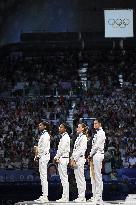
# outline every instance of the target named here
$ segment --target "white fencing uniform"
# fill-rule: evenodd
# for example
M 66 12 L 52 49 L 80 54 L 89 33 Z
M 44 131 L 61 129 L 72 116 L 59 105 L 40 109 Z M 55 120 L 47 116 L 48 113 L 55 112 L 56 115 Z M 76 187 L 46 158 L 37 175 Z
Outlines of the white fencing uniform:
M 47 172 L 47 166 L 50 159 L 50 152 L 49 154 L 50 148 L 50 137 L 47 131 L 45 129 L 42 133 L 38 142 L 38 149 L 39 165 L 39 169 L 41 182 L 43 195 L 45 197 L 49 196 L 48 195 L 48 189 Z
M 69 162 L 70 145 L 70 138 L 67 132 L 66 132 L 62 134 L 62 138 L 60 140 L 58 147 L 57 153 L 55 157 L 54 158 L 54 159 L 58 159 L 60 161 L 58 165 L 58 169 L 61 181 L 63 187 L 63 191 L 62 198 L 67 199 L 65 200 L 69 200 L 69 186 L 67 170 L 67 166 Z
M 103 184 L 101 171 L 102 167 L 102 162 L 104 158 L 104 147 L 106 136 L 105 138 L 105 133 L 102 128 L 99 128 L 98 132 L 97 130 L 97 134 L 95 134 L 92 143 L 92 148 L 90 153 L 90 157 L 93 157 L 93 161 L 94 169 L 95 179 L 93 178 L 92 173 L 90 173 L 91 177 L 92 190 L 93 196 L 94 197 L 99 200 L 100 199 L 102 199 Z
M 73 158 L 76 161 L 77 167 L 74 171 L 75 176 L 78 190 L 78 198 L 81 199 L 85 199 L 86 182 L 85 180 L 84 171 L 84 165 L 86 160 L 85 159 L 85 154 L 87 147 L 87 139 L 86 134 L 85 136 L 82 132 L 77 138 L 75 142 L 73 151 L 71 159 Z

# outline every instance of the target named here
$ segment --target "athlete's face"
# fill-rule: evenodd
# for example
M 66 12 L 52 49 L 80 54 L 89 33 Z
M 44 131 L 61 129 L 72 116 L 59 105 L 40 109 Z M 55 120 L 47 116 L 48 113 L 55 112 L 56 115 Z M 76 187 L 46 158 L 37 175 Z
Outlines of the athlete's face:
M 62 134 L 66 132 L 66 130 L 63 124 L 62 123 L 59 127 L 59 133 Z
M 81 124 L 78 124 L 77 130 L 77 134 L 78 134 L 82 133 L 84 129 Z
M 94 122 L 94 129 L 99 129 L 101 127 L 101 123 L 99 123 L 96 119 Z
M 45 126 L 41 123 L 39 123 L 38 127 L 39 131 L 42 131 L 47 127 Z

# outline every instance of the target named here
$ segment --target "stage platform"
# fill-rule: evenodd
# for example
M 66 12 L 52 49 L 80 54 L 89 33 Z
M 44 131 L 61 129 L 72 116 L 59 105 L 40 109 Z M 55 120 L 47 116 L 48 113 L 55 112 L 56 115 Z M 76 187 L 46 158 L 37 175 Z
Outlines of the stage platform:
M 25 202 L 19 202 L 14 204 L 17 205 L 37 205 L 41 204 L 50 205 L 57 205 L 59 204 L 64 205 L 62 204 L 67 205 L 76 205 L 74 204 L 81 205 L 97 205 L 91 202 L 81 202 L 83 203 L 77 202 L 79 203 L 71 201 L 69 202 L 62 202 L 50 201 L 46 203 L 37 203 L 33 201 L 23 201 Z M 129 196 L 125 199 L 127 200 L 121 201 L 123 200 L 113 201 L 105 201 L 104 200 L 103 205 L 136 205 L 136 195 L 132 194 L 133 195 L 127 195 Z
M 37 203 L 33 201 L 25 201 L 23 202 L 19 202 L 14 204 L 17 205 L 38 205 L 42 204 L 49 205 L 58 205 L 59 204 L 64 205 L 62 204 L 67 205 L 76 205 L 74 204 L 83 205 L 96 205 L 94 203 L 88 202 L 81 202 L 83 203 L 75 202 L 57 202 L 53 201 L 55 202 L 51 201 L 46 203 Z M 111 205 L 116 204 L 116 205 L 120 204 L 124 204 L 124 201 L 108 201 L 103 203 L 105 204 L 103 205 Z M 136 205 L 136 203 L 134 204 Z

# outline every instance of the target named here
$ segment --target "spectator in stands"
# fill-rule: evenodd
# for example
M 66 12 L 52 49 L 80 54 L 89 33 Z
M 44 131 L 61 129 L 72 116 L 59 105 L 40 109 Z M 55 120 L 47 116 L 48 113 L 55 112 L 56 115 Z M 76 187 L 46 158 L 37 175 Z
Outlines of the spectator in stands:
M 48 179 L 52 177 L 53 176 L 59 175 L 58 174 L 58 169 L 56 165 L 57 164 L 51 163 L 48 165 L 48 172 L 47 170 L 48 174 Z
M 103 166 L 104 166 L 103 174 L 106 176 L 104 178 L 105 180 L 108 179 L 112 171 L 112 167 L 111 158 L 112 158 L 110 153 L 107 149 L 107 151 L 105 151 L 104 158 Z
M 128 159 L 129 164 L 129 168 L 135 168 L 136 166 L 136 158 L 134 153 L 131 153 L 129 158 Z

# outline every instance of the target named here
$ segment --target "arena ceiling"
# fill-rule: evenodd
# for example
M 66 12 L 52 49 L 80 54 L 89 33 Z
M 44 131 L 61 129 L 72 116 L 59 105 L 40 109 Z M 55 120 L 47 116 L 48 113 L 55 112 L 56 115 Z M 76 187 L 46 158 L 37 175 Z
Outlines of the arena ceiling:
M 4 20 L 10 16 L 16 7 L 17 3 L 18 2 L 20 1 L 14 0 L 0 0 L 0 23 L 1 29 L 3 24 L 4 24 Z
M 89 5 L 93 8 L 95 9 L 99 8 L 97 9 L 104 7 L 102 8 L 111 7 L 115 8 L 118 7 L 122 8 L 124 7 L 133 8 L 131 7 L 136 8 L 136 1 L 134 0 L 116 0 L 102 0 L 104 1 L 98 0 L 73 0 L 75 2 L 80 5 L 82 5 L 83 9 L 88 8 L 88 4 Z M 13 13 L 16 8 L 18 4 L 24 3 L 26 1 L 32 2 L 36 2 L 35 0 L 0 0 L 0 23 L 1 25 L 3 21 L 4 23 L 4 18 L 5 18 L 11 14 Z M 59 3 L 59 0 L 56 1 Z M 45 1 L 47 0 L 43 0 Z M 36 1 L 38 2 L 40 1 Z
M 55 32 L 62 31 L 66 31 L 66 23 L 70 32 L 73 25 L 77 29 L 76 31 L 80 29 L 80 21 L 81 24 L 86 26 L 87 23 L 86 20 L 89 16 L 91 12 L 96 12 L 99 16 L 99 11 L 109 8 L 131 8 L 136 9 L 136 0 L 102 0 L 104 1 L 98 0 L 0 0 L 0 44 L 5 44 L 6 42 L 13 41 L 15 35 L 19 35 L 19 30 L 26 28 L 30 28 L 31 31 L 34 26 L 37 27 L 45 25 L 47 26 L 45 27 L 51 31 L 50 26 L 51 24 L 54 28 L 56 23 Z M 43 16 L 48 13 L 48 18 Z M 27 15 L 30 15 L 28 20 Z M 42 9 L 45 8 L 46 12 Z M 41 17 L 37 16 L 41 14 Z M 19 37 L 17 36 L 15 40 Z M 86 22 L 85 25 L 84 21 Z M 57 26 L 56 21 L 58 24 Z M 88 32 L 88 27 L 87 30 Z

